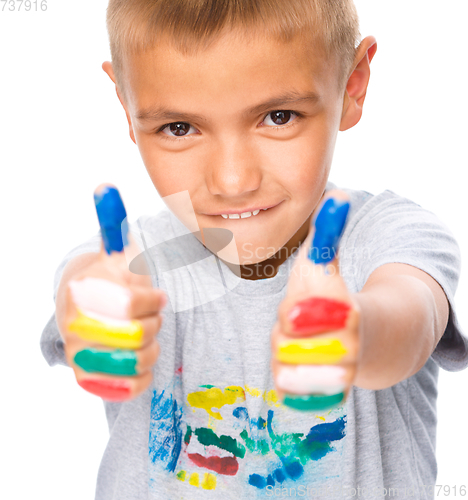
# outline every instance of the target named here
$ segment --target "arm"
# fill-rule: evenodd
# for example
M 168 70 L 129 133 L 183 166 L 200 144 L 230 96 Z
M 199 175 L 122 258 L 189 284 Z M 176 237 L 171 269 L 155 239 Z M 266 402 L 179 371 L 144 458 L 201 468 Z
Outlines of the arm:
M 341 235 L 338 220 L 347 194 L 337 190 L 327 195 L 341 201 L 341 208 L 325 209 L 324 203 L 315 222 L 315 226 L 301 246 L 291 271 L 286 295 L 278 310 L 278 319 L 272 330 L 272 368 L 278 397 L 286 406 L 309 411 L 334 407 L 347 399 L 352 386 L 370 390 L 383 390 L 409 378 L 420 370 L 434 352 L 447 327 L 449 314 L 449 301 L 438 281 L 417 267 L 419 262 L 433 271 L 449 294 L 455 286 L 459 268 L 458 249 L 452 235 L 432 215 L 418 209 L 414 218 L 407 216 L 402 224 L 400 211 L 388 210 L 392 217 L 385 217 L 380 213 L 376 221 L 367 221 L 366 229 L 369 233 L 372 254 L 359 262 L 368 279 L 359 293 L 351 293 L 341 273 L 338 255 L 331 254 L 331 260 L 316 259 L 316 251 L 310 259 L 310 248 L 335 248 L 339 245 L 333 238 Z M 412 232 L 409 240 L 402 239 L 392 243 L 391 235 L 400 230 L 400 224 Z M 413 261 L 413 265 L 398 263 L 399 255 Z M 373 267 L 376 258 L 387 263 Z M 366 241 L 361 241 L 361 248 L 366 248 Z
M 360 359 L 354 385 L 364 389 L 377 390 L 392 386 L 413 375 L 422 368 L 436 347 L 445 330 L 448 320 L 449 308 L 446 296 L 439 284 L 428 274 L 412 266 L 406 264 L 392 263 L 381 266 L 373 272 L 360 292 L 352 295 L 360 310 Z

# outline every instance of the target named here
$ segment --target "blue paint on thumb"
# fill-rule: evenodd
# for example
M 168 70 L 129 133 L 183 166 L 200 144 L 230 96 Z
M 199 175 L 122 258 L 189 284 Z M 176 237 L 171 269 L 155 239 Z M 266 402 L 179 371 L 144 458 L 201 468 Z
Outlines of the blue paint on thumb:
M 119 192 L 116 188 L 108 186 L 104 188 L 100 194 L 94 194 L 94 199 L 98 218 L 101 230 L 105 250 L 109 255 L 113 251 L 121 252 L 128 243 L 128 227 L 126 211 Z M 124 224 L 121 223 L 125 220 Z
M 322 207 L 315 220 L 315 232 L 313 242 L 308 254 L 308 258 L 317 264 L 325 264 L 333 260 L 338 249 L 338 245 L 342 235 L 345 225 L 350 206 L 349 202 L 329 198 Z

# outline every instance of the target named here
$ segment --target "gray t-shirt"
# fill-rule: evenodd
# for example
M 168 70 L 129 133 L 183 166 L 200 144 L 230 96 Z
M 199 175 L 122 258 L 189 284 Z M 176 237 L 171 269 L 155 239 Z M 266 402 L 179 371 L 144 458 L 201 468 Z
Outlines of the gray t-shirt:
M 110 435 L 98 474 L 96 500 L 247 499 L 289 497 L 336 499 L 359 497 L 379 500 L 387 497 L 432 499 L 437 470 L 435 450 L 437 382 L 439 367 L 449 371 L 460 371 L 468 365 L 468 340 L 458 327 L 453 300 L 460 273 L 460 251 L 451 231 L 432 213 L 388 190 L 377 195 L 345 188 L 351 199 L 351 208 L 340 246 L 340 271 L 351 293 L 359 292 L 372 272 L 385 263 L 397 262 L 412 265 L 431 275 L 443 288 L 450 304 L 449 320 L 444 336 L 422 369 L 413 376 L 389 388 L 376 391 L 353 387 L 346 402 L 331 411 L 302 413 L 286 407 L 277 400 L 270 368 L 270 337 L 280 303 L 285 295 L 288 276 L 297 252 L 287 259 L 274 277 L 255 281 L 238 278 L 219 258 L 200 243 L 168 209 L 152 217 L 140 217 L 131 229 L 151 263 L 153 286 L 164 289 L 169 299 L 158 338 L 162 352 L 154 368 L 154 383 L 139 397 L 127 403 L 104 402 Z M 41 351 L 49 365 L 67 364 L 54 314 L 41 335 Z M 64 266 L 75 255 L 99 250 L 100 233 L 69 253 L 56 271 L 54 287 L 56 292 Z M 337 187 L 329 182 L 326 189 Z

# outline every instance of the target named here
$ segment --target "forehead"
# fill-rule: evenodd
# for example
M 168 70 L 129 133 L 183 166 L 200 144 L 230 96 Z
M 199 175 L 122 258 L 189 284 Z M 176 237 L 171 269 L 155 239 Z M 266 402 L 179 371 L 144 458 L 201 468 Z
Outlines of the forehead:
M 226 33 L 207 49 L 198 51 L 195 55 L 183 55 L 173 47 L 169 41 L 162 40 L 155 48 L 127 57 L 124 64 L 125 88 L 130 107 L 136 112 L 143 110 L 155 104 L 188 108 L 195 112 L 200 105 L 222 107 L 225 112 L 237 110 L 240 104 L 245 105 L 259 101 L 264 101 L 267 96 L 290 92 L 305 93 L 315 93 L 323 100 L 329 94 L 336 71 L 335 60 L 326 60 L 322 52 L 312 41 L 299 37 L 287 43 L 261 37 L 253 38 L 242 38 L 232 33 Z

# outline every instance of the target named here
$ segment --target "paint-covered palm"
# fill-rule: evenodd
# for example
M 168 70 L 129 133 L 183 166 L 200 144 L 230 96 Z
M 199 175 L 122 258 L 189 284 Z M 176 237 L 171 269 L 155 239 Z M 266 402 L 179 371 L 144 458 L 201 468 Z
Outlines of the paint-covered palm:
M 283 403 L 295 409 L 315 411 L 327 410 L 341 403 L 346 399 L 357 372 L 360 343 L 359 327 L 360 323 L 359 309 L 339 272 L 338 244 L 345 227 L 349 206 L 348 195 L 339 189 L 328 192 L 306 239 L 300 248 L 289 277 L 286 297 L 279 306 L 278 319 L 272 333 L 272 366 L 277 392 Z
M 132 274 L 128 268 L 127 259 L 139 254 L 140 250 L 128 231 L 126 212 L 118 191 L 114 186 L 105 184 L 98 187 L 94 195 L 102 238 L 101 252 L 97 254 L 85 254 L 71 261 L 64 272 L 57 295 L 56 306 L 57 323 L 65 344 L 65 354 L 69 365 L 73 368 L 78 384 L 84 389 L 109 401 L 123 401 L 135 398 L 147 388 L 152 380 L 152 368 L 159 355 L 159 347 L 156 340 L 162 321 L 160 311 L 167 301 L 164 292 L 153 288 L 149 274 Z

